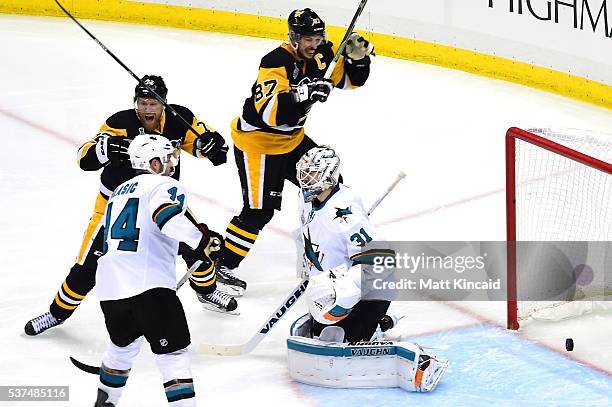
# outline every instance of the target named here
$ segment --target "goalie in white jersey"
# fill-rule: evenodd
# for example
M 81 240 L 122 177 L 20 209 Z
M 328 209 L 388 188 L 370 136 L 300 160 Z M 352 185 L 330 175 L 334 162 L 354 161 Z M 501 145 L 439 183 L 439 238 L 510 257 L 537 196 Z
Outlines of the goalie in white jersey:
M 425 352 L 418 344 L 387 341 L 370 342 L 390 305 L 390 301 L 361 290 L 363 276 L 367 277 L 375 260 L 393 260 L 396 253 L 383 242 L 373 244 L 381 238 L 370 221 L 361 199 L 339 181 L 339 159 L 334 150 L 326 146 L 311 148 L 296 164 L 297 176 L 301 189 L 301 227 L 306 263 L 310 280 L 304 295 L 310 312 L 293 323 L 287 344 L 290 376 L 297 381 L 330 387 L 399 387 L 411 391 L 426 392 L 434 390 L 447 367 L 447 362 Z
M 205 253 L 210 251 L 211 237 L 220 237 L 202 224 L 196 225 L 186 217 L 187 195 L 179 183 L 170 176 L 178 162 L 178 152 L 165 137 L 157 135 L 139 135 L 131 142 L 128 151 L 133 168 L 140 170 L 140 174 L 117 187 L 109 199 L 105 216 L 104 254 L 99 260 L 96 278 L 97 293 L 111 340 L 103 357 L 100 369 L 100 383 L 95 407 L 111 407 L 117 404 L 127 380 L 132 363 L 145 339 L 149 342 L 163 377 L 167 402 L 174 407 L 196 405 L 188 348 L 190 336 L 183 308 L 176 294 L 176 262 L 179 243 L 189 245 L 190 264 L 200 259 L 203 263 L 191 274 L 190 285 L 200 296 L 221 307 L 236 309 L 236 300 L 216 290 L 216 280 L 213 263 Z
M 340 161 L 334 150 L 326 146 L 310 149 L 296 165 L 298 179 L 301 189 L 300 207 L 304 253 L 310 281 L 306 294 L 309 310 L 313 318 L 312 334 L 317 337 L 325 326 L 332 324 L 343 328 L 346 341 L 352 342 L 371 339 L 391 303 L 387 300 L 366 300 L 361 298 L 361 264 L 372 264 L 374 255 L 395 257 L 394 251 L 389 249 L 364 250 L 364 246 L 373 241 L 380 240 L 378 232 L 371 222 L 360 198 L 348 187 L 338 182 Z M 339 296 L 331 296 L 335 290 L 343 294 Z

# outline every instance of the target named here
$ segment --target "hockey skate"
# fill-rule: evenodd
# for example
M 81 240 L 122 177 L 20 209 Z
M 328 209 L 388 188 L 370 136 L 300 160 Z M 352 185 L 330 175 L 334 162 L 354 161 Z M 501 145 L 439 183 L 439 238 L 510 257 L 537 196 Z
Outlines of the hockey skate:
M 430 392 L 434 390 L 448 367 L 448 361 L 436 358 L 435 356 L 429 356 L 422 353 L 419 358 L 419 364 L 417 373 L 415 377 L 415 386 L 419 392 Z
M 115 407 L 115 405 L 109 402 L 107 402 L 108 398 L 109 397 L 107 393 L 100 389 L 98 389 L 97 398 L 94 407 Z
M 312 330 L 313 326 L 313 319 L 310 313 L 306 313 L 293 322 L 290 328 L 290 336 L 299 336 L 309 338 L 313 338 Z
M 202 303 L 202 306 L 206 309 L 222 313 L 227 313 L 235 315 L 239 314 L 237 301 L 229 295 L 219 290 L 215 290 L 214 292 L 206 295 L 198 294 L 197 295 L 198 300 Z
M 239 297 L 243 295 L 247 287 L 247 283 L 243 280 L 240 279 L 235 276 L 234 272 L 218 262 L 215 264 L 216 270 L 217 280 L 217 284 L 218 290 L 229 295 L 233 297 Z
M 24 328 L 25 333 L 30 336 L 34 336 L 39 334 L 51 328 L 62 324 L 65 320 L 58 319 L 53 316 L 50 312 L 45 312 L 45 313 L 27 322 Z

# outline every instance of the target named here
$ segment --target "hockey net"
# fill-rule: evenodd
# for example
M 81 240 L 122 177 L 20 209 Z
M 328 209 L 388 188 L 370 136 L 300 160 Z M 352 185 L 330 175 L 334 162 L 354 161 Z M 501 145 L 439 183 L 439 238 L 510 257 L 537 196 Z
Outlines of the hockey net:
M 612 150 L 612 135 L 577 129 L 531 129 L 527 131 L 512 127 L 506 134 L 507 237 L 508 243 L 508 329 L 517 329 L 522 321 L 529 318 L 558 320 L 579 315 L 598 307 L 607 309 L 612 303 L 603 301 L 610 298 L 612 286 L 606 283 L 601 265 L 609 261 L 601 242 L 612 241 Z M 544 260 L 525 259 L 524 245 L 545 245 L 545 241 L 561 248 L 563 260 L 550 259 L 549 251 Z

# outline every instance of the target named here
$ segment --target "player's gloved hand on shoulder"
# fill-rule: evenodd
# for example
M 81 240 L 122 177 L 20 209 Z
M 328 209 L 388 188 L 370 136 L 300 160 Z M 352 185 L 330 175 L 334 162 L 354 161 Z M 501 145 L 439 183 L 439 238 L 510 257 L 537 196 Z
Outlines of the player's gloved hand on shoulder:
M 108 133 L 99 133 L 96 137 L 96 155 L 101 164 L 105 164 L 110 161 L 115 162 L 129 160 L 129 155 L 127 151 L 131 141 L 122 136 L 114 136 Z
M 374 46 L 358 33 L 353 32 L 349 37 L 344 50 L 343 55 L 347 58 L 347 62 L 353 64 L 358 61 L 360 61 L 372 54 L 374 50 Z
M 330 79 L 320 78 L 309 82 L 305 82 L 300 84 L 292 90 L 292 94 L 294 102 L 299 103 L 304 102 L 309 100 L 313 102 L 325 102 L 334 86 L 332 81 Z
M 206 157 L 216 166 L 223 164 L 227 161 L 227 153 L 229 148 L 224 139 L 217 131 L 207 131 L 199 136 L 196 140 L 195 150 L 198 157 Z

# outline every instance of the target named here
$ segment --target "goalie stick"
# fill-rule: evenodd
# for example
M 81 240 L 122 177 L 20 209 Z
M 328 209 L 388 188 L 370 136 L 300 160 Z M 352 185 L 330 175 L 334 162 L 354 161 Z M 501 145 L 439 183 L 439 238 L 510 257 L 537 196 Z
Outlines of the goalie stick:
M 91 38 L 110 56 L 142 86 L 152 93 L 155 98 L 175 116 L 181 120 L 186 127 L 188 129 L 196 135 L 200 136 L 200 133 L 194 129 L 188 121 L 183 117 L 158 94 L 149 86 L 145 83 L 111 51 L 86 28 L 69 12 L 68 12 L 58 0 L 54 0 L 61 10 L 72 20 Z M 200 122 L 204 128 L 206 133 L 210 131 L 203 122 Z
M 251 352 L 266 336 L 281 319 L 286 315 L 288 310 L 295 304 L 305 291 L 309 281 L 306 275 L 283 301 L 279 307 L 270 315 L 261 327 L 247 342 L 240 344 L 228 344 L 224 345 L 218 344 L 201 344 L 198 349 L 198 353 L 211 355 L 226 356 L 234 356 L 243 355 Z M 380 197 L 373 203 L 368 211 L 368 215 L 372 213 L 376 208 L 407 174 L 401 170 L 392 183 L 388 186 Z

